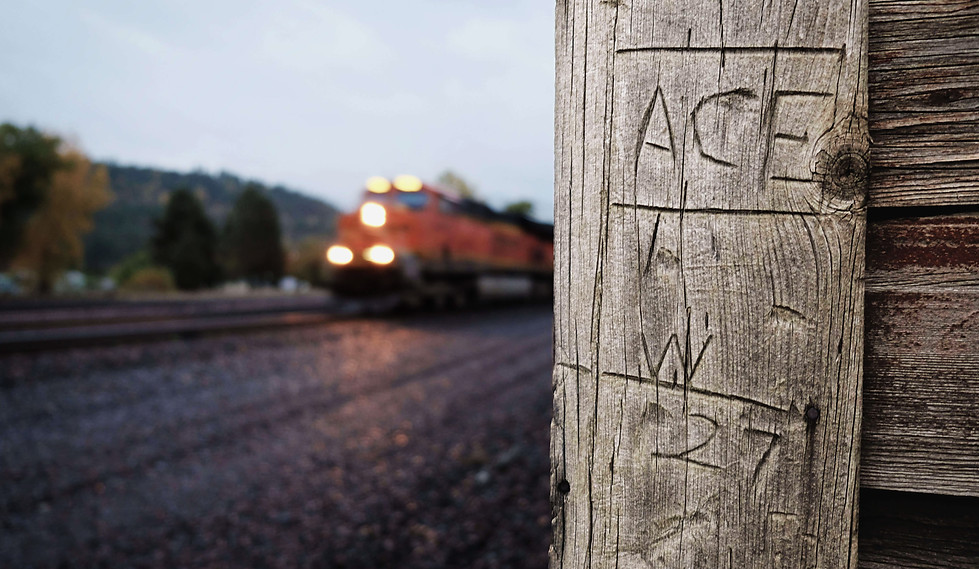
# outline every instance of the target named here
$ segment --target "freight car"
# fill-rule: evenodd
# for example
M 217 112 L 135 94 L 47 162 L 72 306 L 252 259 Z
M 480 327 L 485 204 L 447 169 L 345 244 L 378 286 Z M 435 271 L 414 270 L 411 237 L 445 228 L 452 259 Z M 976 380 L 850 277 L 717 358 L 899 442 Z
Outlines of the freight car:
M 357 211 L 339 218 L 337 241 L 327 249 L 331 287 L 338 295 L 349 297 L 362 296 L 394 298 L 406 304 L 461 304 L 485 298 L 548 297 L 552 291 L 553 255 L 553 225 L 535 222 L 524 216 L 500 213 L 481 203 L 426 184 L 414 176 L 399 176 L 393 180 L 377 177 L 367 180 L 363 201 Z

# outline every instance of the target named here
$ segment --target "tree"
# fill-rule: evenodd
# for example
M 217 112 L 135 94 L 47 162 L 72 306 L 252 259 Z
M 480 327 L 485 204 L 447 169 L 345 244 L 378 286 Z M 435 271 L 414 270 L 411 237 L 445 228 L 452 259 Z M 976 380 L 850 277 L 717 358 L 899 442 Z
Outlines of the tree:
M 440 174 L 436 180 L 439 185 L 457 192 L 460 197 L 466 198 L 479 201 L 477 189 L 463 178 L 451 170 L 447 169 Z
M 152 256 L 155 263 L 169 269 L 177 287 L 183 290 L 192 290 L 215 285 L 220 279 L 220 267 L 217 261 L 217 250 L 218 242 L 216 229 L 206 214 L 200 200 L 188 189 L 182 188 L 172 192 L 163 216 L 156 224 L 156 233 L 152 241 Z
M 84 254 L 82 236 L 92 229 L 92 215 L 111 201 L 112 195 L 108 188 L 108 178 L 104 166 L 93 166 L 79 150 L 70 148 L 60 153 L 61 167 L 55 170 L 46 191 L 45 199 L 42 204 L 27 221 L 23 234 L 22 245 L 13 261 L 13 266 L 30 270 L 34 273 L 36 291 L 45 295 L 51 291 L 55 280 L 62 271 L 81 264 Z
M 28 220 L 44 202 L 46 194 L 56 171 L 63 165 L 59 150 L 61 141 L 58 137 L 43 133 L 31 127 L 21 128 L 9 123 L 2 123 L 0 127 L 0 269 L 4 269 L 18 252 Z
M 290 251 L 288 261 L 288 274 L 314 285 L 322 285 L 324 280 L 325 259 L 324 254 L 326 239 L 317 237 L 307 237 Z
M 149 250 L 145 249 L 140 250 L 128 256 L 110 270 L 109 275 L 118 285 L 122 285 L 137 273 L 145 269 L 153 267 L 153 258 Z
M 275 283 L 282 277 L 285 267 L 285 257 L 278 214 L 274 205 L 262 192 L 257 185 L 248 184 L 237 199 L 226 221 L 222 237 L 222 255 L 227 272 L 231 277 L 264 283 Z
M 521 200 L 509 204 L 504 207 L 504 211 L 507 213 L 515 214 L 527 217 L 531 216 L 533 212 L 533 203 L 527 200 Z

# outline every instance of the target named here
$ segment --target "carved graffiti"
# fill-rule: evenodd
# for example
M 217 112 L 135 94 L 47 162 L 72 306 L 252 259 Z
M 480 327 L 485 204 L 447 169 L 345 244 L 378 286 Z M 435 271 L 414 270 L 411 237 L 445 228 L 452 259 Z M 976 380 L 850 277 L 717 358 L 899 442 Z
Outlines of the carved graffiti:
M 623 135 L 638 124 L 638 138 L 630 152 L 633 178 L 624 185 L 634 189 L 635 203 L 659 207 L 680 207 L 680 193 L 684 191 L 702 202 L 687 206 L 742 209 L 807 211 L 806 192 L 812 193 L 818 181 L 814 176 L 814 161 L 820 136 L 832 128 L 837 102 L 836 85 L 841 63 L 842 49 L 764 48 L 634 49 L 619 51 L 646 63 L 647 74 L 633 77 L 626 87 L 630 101 L 637 97 L 642 105 L 630 105 L 617 116 Z M 660 68 L 690 69 L 692 77 L 655 73 Z M 797 199 L 780 197 L 787 192 L 798 192 Z M 796 201 L 798 207 L 786 207 Z

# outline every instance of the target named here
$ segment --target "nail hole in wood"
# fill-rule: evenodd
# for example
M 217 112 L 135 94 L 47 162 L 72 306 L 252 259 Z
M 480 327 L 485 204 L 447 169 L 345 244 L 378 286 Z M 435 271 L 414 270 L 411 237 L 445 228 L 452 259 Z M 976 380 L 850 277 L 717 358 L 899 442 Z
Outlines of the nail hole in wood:
M 819 419 L 820 415 L 820 411 L 818 407 L 812 404 L 807 406 L 805 413 L 805 420 L 811 424 L 815 423 Z

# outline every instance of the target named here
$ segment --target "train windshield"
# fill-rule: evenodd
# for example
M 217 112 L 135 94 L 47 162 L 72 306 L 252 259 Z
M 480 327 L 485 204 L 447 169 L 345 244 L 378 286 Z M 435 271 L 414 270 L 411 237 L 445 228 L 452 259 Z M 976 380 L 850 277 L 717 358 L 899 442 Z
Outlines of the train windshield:
M 419 211 L 425 209 L 429 201 L 429 194 L 422 192 L 411 192 L 395 191 L 382 194 L 372 193 L 365 194 L 365 201 L 375 202 L 385 204 L 389 206 L 398 206 L 415 211 Z
M 416 211 L 424 209 L 428 202 L 429 197 L 426 193 L 420 192 L 399 192 L 395 192 L 395 198 L 397 202 L 411 209 Z

